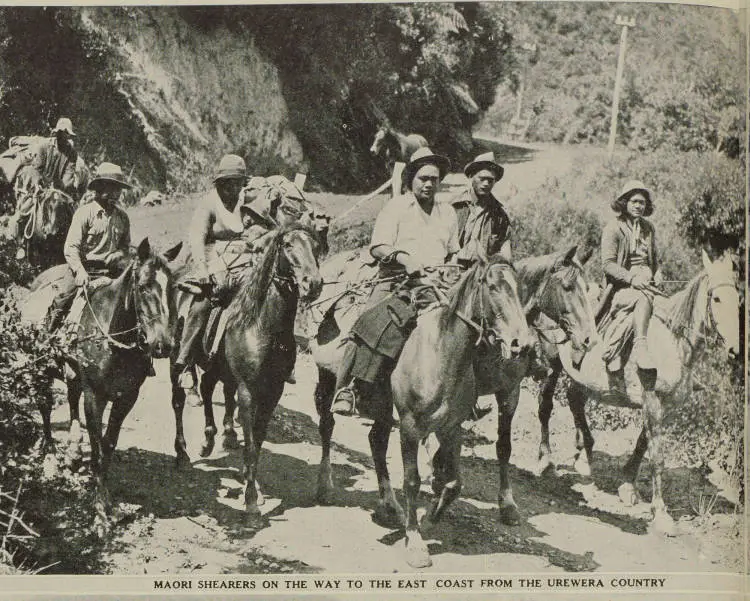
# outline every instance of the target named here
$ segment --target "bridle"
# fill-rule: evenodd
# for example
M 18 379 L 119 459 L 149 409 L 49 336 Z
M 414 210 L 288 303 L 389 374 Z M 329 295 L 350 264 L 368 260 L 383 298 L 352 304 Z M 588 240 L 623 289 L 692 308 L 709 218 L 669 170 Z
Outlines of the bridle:
M 541 299 L 545 296 L 550 285 L 553 279 L 561 279 L 560 272 L 553 267 L 553 271 L 545 278 L 543 283 L 532 296 L 526 304 L 523 311 L 527 315 L 536 309 L 537 315 L 531 324 L 541 337 L 547 342 L 554 345 L 561 345 L 571 340 L 571 326 L 569 320 L 563 314 L 558 321 L 548 318 L 556 325 L 549 327 L 544 327 L 540 322 L 540 317 L 543 312 L 538 306 Z M 575 269 L 580 273 L 582 266 L 576 258 L 567 269 Z M 562 332 L 562 339 L 558 336 L 551 338 L 547 332 Z

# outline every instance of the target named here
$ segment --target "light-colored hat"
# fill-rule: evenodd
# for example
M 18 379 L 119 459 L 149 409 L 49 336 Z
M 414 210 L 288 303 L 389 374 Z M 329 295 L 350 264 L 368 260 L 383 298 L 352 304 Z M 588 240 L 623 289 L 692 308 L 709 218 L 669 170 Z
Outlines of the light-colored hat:
M 503 176 L 504 172 L 504 168 L 495 161 L 494 152 L 488 152 L 478 156 L 471 162 L 467 164 L 464 170 L 465 175 L 469 178 L 471 178 L 477 173 L 482 170 L 490 170 L 495 176 L 496 180 L 500 180 Z
M 403 183 L 408 187 L 410 187 L 414 177 L 419 169 L 425 165 L 434 165 L 438 167 L 440 175 L 440 180 L 442 180 L 448 172 L 450 168 L 450 160 L 446 157 L 439 155 L 433 153 L 427 146 L 420 148 L 412 154 L 409 162 L 404 169 L 402 176 Z
M 243 179 L 247 177 L 246 170 L 246 165 L 243 158 L 234 154 L 227 154 L 222 157 L 215 172 L 213 182 L 215 183 L 222 179 Z
M 626 182 L 617 198 L 611 202 L 611 208 L 618 213 L 624 213 L 626 209 L 625 206 L 627 202 L 636 192 L 640 192 L 644 194 L 646 198 L 646 206 L 643 215 L 647 217 L 653 213 L 653 207 L 652 194 L 649 188 L 646 187 L 644 183 L 638 180 L 631 180 Z
M 68 135 L 73 136 L 77 135 L 73 131 L 72 123 L 70 119 L 64 117 L 59 119 L 54 129 L 52 129 L 52 133 L 54 134 L 61 131 L 65 131 Z
M 130 189 L 133 186 L 127 182 L 121 167 L 115 164 L 107 162 L 102 162 L 97 168 L 93 177 L 88 185 L 88 189 L 94 189 L 97 182 L 112 182 L 117 184 L 124 188 Z

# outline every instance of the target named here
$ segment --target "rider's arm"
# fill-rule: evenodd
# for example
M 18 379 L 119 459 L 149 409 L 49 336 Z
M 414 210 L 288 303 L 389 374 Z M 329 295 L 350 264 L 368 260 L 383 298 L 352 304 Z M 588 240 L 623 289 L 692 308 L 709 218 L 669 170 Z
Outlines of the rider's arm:
M 190 226 L 188 240 L 192 258 L 197 268 L 205 272 L 203 275 L 207 276 L 208 267 L 206 261 L 206 244 L 208 240 L 215 217 L 212 212 L 207 207 L 199 206 L 194 213 Z
M 77 210 L 74 214 L 71 223 L 64 245 L 63 253 L 64 257 L 74 274 L 85 273 L 85 269 L 83 266 L 83 245 L 89 226 L 88 214 L 90 205 L 86 205 Z
M 621 284 L 630 285 L 632 280 L 633 275 L 623 266 L 619 265 L 618 260 L 618 254 L 619 244 L 626 244 L 628 240 L 622 240 L 618 220 L 606 225 L 602 233 L 601 252 L 602 268 L 607 276 L 611 279 Z
M 392 201 L 385 205 L 377 217 L 371 238 L 370 251 L 371 256 L 381 262 L 389 263 L 394 262 L 404 265 L 404 261 L 408 261 L 409 254 L 399 250 L 395 247 L 398 237 L 398 231 L 399 223 L 396 204 Z

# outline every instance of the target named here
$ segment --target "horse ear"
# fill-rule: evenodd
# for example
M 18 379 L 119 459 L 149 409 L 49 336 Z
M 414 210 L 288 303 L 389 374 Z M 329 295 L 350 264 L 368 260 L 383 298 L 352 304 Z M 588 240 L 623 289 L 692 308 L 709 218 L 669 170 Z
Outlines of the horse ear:
M 151 251 L 150 244 L 148 238 L 144 238 L 140 243 L 137 248 L 137 256 L 139 261 L 144 262 L 150 257 Z
M 181 241 L 166 251 L 163 256 L 167 262 L 172 262 L 179 254 L 183 246 L 183 242 Z
M 563 265 L 569 265 L 572 263 L 573 259 L 576 254 L 577 250 L 577 245 L 573 245 L 568 251 L 567 250 L 564 256 L 562 261 Z
M 703 265 L 706 270 L 709 271 L 713 263 L 710 258 L 705 249 L 701 249 L 701 253 Z

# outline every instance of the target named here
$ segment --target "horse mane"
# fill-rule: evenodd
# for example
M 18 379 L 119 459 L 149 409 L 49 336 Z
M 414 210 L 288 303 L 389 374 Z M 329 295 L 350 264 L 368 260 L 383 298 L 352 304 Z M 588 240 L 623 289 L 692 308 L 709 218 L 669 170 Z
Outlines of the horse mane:
M 489 258 L 488 262 L 477 261 L 465 272 L 457 283 L 449 290 L 448 319 L 449 323 L 457 318 L 457 312 L 465 301 L 466 295 L 470 293 L 477 284 L 477 280 L 481 278 L 492 265 L 499 264 L 504 264 L 513 267 L 505 258 L 498 254 Z
M 677 332 L 691 327 L 691 321 L 693 318 L 698 298 L 698 293 L 702 284 L 708 279 L 708 275 L 704 270 L 691 279 L 685 289 L 674 294 L 669 300 L 669 304 L 667 308 L 665 322 L 668 328 L 674 332 Z
M 251 327 L 257 322 L 274 274 L 274 269 L 281 247 L 284 236 L 289 232 L 298 230 L 305 231 L 314 236 L 314 232 L 308 226 L 301 223 L 295 223 L 276 230 L 273 234 L 258 264 L 249 264 L 245 271 L 248 280 L 239 290 L 227 309 L 227 328 L 238 327 L 244 329 Z
M 519 284 L 522 286 L 521 295 L 524 302 L 530 297 L 532 291 L 538 290 L 544 280 L 553 269 L 559 254 L 560 253 L 553 253 L 536 257 L 528 257 L 515 262 L 514 266 L 518 274 Z

